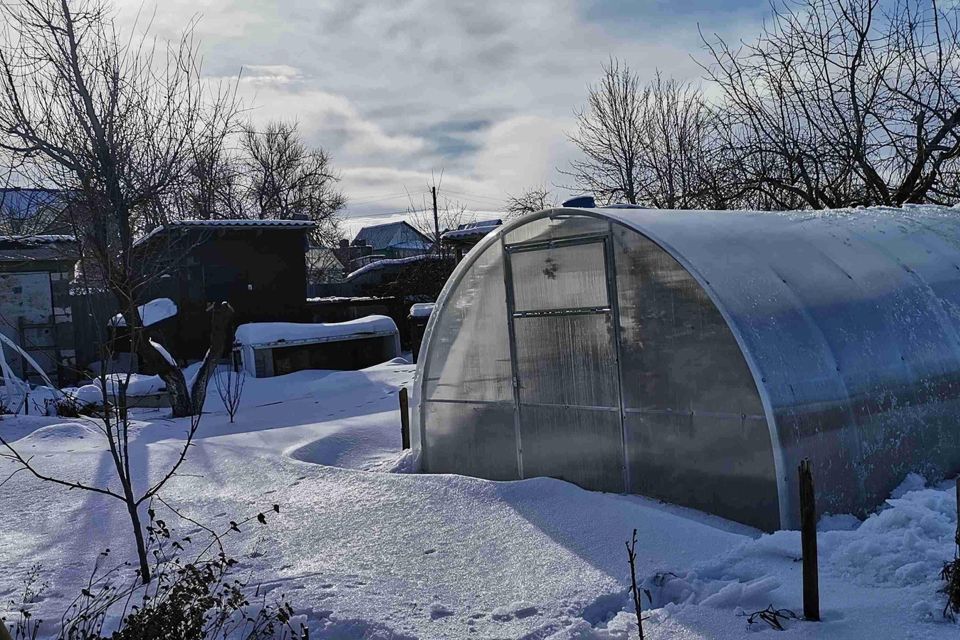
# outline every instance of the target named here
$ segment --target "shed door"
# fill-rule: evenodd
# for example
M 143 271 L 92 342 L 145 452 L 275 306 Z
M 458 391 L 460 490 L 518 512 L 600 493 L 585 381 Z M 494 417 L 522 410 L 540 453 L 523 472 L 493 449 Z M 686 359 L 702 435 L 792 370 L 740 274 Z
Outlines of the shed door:
M 521 471 L 523 477 L 549 476 L 565 479 L 592 490 L 624 492 L 624 463 L 616 341 L 607 240 L 595 237 L 589 240 L 557 241 L 547 244 L 508 247 L 508 311 L 511 321 L 518 410 Z
M 49 374 L 55 374 L 57 369 L 56 347 L 53 320 L 53 308 L 49 273 L 44 272 L 0 274 L 0 331 L 21 347 Z M 15 374 L 22 378 L 38 379 L 37 375 L 18 353 L 4 346 L 5 357 Z

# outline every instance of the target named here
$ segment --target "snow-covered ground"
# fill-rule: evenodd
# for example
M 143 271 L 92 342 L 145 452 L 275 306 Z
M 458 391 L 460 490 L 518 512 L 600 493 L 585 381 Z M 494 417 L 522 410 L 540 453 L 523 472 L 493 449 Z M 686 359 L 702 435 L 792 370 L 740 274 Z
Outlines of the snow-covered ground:
M 358 372 L 304 371 L 277 378 L 248 379 L 236 424 L 230 424 L 213 387 L 196 445 L 180 475 L 168 485 L 163 497 L 196 521 L 218 526 L 279 504 L 280 511 L 265 528 L 253 523 L 228 540 L 241 576 L 286 594 L 313 629 L 312 638 L 616 638 L 637 637 L 627 593 L 629 582 L 624 543 L 637 528 L 640 573 L 653 600 L 644 626 L 648 639 L 739 638 L 752 629 L 784 638 L 958 638 L 960 626 L 943 620 L 938 576 L 942 563 L 952 557 L 957 502 L 949 485 L 927 488 L 916 478 L 908 479 L 883 510 L 862 524 L 850 517 L 829 518 L 820 537 L 822 623 L 790 621 L 782 635 L 762 623 L 748 626 L 746 614 L 769 606 L 800 611 L 800 542 L 796 531 L 765 535 L 728 521 L 638 497 L 591 493 L 552 478 L 500 483 L 464 477 L 402 473 L 411 462 L 401 454 L 397 389 L 411 383 L 415 367 L 397 361 Z M 0 488 L 0 610 L 18 593 L 31 567 L 39 563 L 50 589 L 35 607 L 40 618 L 56 619 L 74 596 L 100 550 L 110 548 L 114 557 L 130 554 L 128 522 L 120 504 L 108 498 L 56 487 L 20 473 Z M 65 476 L 107 482 L 112 472 L 101 439 L 83 422 L 34 416 L 2 419 L 0 430 L 41 467 Z M 165 411 L 138 410 L 131 459 L 142 483 L 162 472 L 176 452 L 185 424 L 165 418 Z M 10 461 L 0 461 L 0 481 L 15 469 Z

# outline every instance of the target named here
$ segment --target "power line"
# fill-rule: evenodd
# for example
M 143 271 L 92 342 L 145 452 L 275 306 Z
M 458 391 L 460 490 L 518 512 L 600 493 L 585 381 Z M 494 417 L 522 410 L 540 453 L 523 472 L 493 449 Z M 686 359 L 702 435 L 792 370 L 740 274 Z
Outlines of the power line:
M 361 212 L 351 211 L 348 207 L 344 209 L 344 214 L 349 213 L 351 217 L 377 217 L 391 215 L 397 215 L 409 213 L 419 213 L 432 212 L 432 208 L 424 209 L 407 209 L 392 211 L 375 211 Z
M 395 194 L 379 196 L 370 196 L 354 200 L 350 200 L 350 203 L 359 204 L 366 204 L 385 201 L 394 200 L 402 198 L 407 198 L 409 194 L 403 193 Z

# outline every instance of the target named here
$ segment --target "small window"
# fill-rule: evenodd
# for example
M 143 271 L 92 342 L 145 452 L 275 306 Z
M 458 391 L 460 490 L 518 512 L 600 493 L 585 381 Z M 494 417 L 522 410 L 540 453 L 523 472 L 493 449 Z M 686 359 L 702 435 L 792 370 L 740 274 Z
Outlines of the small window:
M 608 302 L 604 244 L 600 242 L 585 243 L 542 249 L 512 252 L 510 257 L 514 291 L 514 304 L 516 312 L 608 307 Z

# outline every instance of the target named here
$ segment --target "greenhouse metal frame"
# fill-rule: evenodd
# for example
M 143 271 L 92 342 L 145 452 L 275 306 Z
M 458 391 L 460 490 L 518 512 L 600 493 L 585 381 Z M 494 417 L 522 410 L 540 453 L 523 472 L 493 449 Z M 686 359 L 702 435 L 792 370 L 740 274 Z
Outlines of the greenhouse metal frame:
M 450 472 L 500 480 L 552 475 L 594 490 L 640 494 L 713 513 L 768 530 L 798 524 L 796 467 L 806 457 L 814 462 L 819 512 L 864 514 L 879 504 L 910 471 L 935 479 L 960 470 L 960 211 L 935 207 L 785 213 L 660 211 L 618 208 L 549 210 L 515 220 L 486 236 L 459 265 L 438 300 L 425 334 L 414 392 L 413 441 L 425 472 Z

